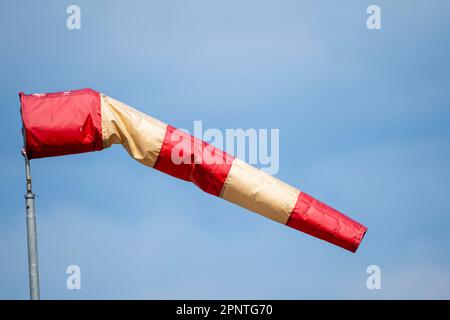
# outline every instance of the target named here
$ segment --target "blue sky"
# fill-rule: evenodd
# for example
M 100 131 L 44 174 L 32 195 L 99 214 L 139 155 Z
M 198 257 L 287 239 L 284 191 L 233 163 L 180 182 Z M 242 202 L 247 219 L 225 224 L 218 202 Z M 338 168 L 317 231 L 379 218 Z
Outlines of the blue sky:
M 42 299 L 242 298 L 293 299 L 311 298 L 364 299 L 397 298 L 450 298 L 450 89 L 450 3 L 446 1 L 233 1 L 16 1 L 3 4 L 0 13 L 0 89 L 2 113 L 0 131 L 0 299 L 28 299 L 27 259 L 24 204 L 24 178 L 18 92 L 44 92 L 91 87 L 175 126 L 192 129 L 194 120 L 202 120 L 204 128 L 280 128 L 280 168 L 277 177 L 328 203 L 370 227 L 356 255 L 283 226 L 204 193 L 193 186 L 136 163 L 119 145 L 100 152 L 31 161 L 37 212 Z M 369 31 L 366 27 L 366 7 L 372 3 L 381 6 L 382 30 Z M 66 267 L 75 263 L 81 267 L 82 290 L 66 290 Z M 66 8 L 72 3 L 81 7 L 81 30 L 66 29 Z M 373 264 L 381 266 L 381 290 L 366 289 L 366 267 Z

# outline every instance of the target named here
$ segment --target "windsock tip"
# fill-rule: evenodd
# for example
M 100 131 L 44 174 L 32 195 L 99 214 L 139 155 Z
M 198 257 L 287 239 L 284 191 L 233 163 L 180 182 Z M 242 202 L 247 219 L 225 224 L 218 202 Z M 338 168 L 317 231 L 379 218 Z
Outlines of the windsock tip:
M 362 241 L 365 236 L 365 235 L 368 230 L 367 226 L 361 225 L 356 238 L 354 244 L 353 248 L 350 250 L 352 253 L 356 253 Z

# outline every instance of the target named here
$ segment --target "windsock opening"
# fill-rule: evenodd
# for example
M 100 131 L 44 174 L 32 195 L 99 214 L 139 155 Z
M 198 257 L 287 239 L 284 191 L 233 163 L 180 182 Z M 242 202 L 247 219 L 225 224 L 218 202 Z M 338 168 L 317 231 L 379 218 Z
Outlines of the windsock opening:
M 32 94 L 19 93 L 21 105 L 21 111 L 25 148 L 29 159 L 64 155 L 95 151 L 103 149 L 100 97 L 99 93 L 91 89 L 76 90 L 54 93 Z

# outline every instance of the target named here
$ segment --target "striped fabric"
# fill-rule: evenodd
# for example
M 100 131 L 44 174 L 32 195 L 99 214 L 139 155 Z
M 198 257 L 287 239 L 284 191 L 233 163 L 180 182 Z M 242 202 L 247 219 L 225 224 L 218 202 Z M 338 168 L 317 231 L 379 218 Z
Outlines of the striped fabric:
M 90 89 L 84 89 L 57 93 L 28 95 L 20 93 L 23 126 L 26 153 L 30 159 L 101 150 L 115 144 L 121 144 L 133 158 L 143 164 L 180 179 L 191 182 L 204 191 L 283 224 L 329 242 L 353 252 L 356 251 L 367 229 L 366 227 L 301 191 L 211 145 L 175 128 L 136 110 L 114 99 Z

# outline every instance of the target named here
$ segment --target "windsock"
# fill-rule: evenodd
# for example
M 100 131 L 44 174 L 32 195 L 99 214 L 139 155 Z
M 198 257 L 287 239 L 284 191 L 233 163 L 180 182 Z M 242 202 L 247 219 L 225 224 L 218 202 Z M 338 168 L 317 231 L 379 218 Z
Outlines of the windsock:
M 101 93 L 90 89 L 82 89 L 55 93 L 37 94 L 20 94 L 24 141 L 27 158 L 32 159 L 102 150 L 114 144 L 120 144 L 126 149 L 130 156 L 146 166 L 151 167 L 175 177 L 192 183 L 204 191 L 283 224 L 334 244 L 352 252 L 356 251 L 368 228 L 305 193 L 209 144 Z

